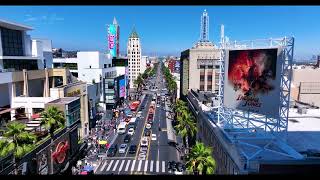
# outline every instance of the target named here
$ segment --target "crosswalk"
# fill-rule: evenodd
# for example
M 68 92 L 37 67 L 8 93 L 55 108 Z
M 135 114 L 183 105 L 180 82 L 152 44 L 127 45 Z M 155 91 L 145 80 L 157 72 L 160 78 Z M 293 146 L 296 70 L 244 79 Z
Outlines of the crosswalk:
M 164 161 L 144 160 L 140 160 L 120 159 L 106 159 L 108 160 L 103 160 L 103 161 L 97 169 L 96 173 L 99 174 L 111 174 L 109 173 L 118 174 L 127 174 L 135 173 L 156 174 L 172 174 L 168 170 L 166 166 L 166 162 Z

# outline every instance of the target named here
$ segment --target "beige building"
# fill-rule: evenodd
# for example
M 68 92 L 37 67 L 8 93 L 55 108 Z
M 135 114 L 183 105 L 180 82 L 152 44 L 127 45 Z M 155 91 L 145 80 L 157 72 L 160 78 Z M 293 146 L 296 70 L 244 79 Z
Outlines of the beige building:
M 291 98 L 294 100 L 306 103 L 320 107 L 320 70 L 319 68 L 307 67 L 300 67 L 302 66 L 293 68 L 292 73 L 291 94 Z
M 51 97 L 56 98 L 75 97 L 80 97 L 80 108 L 81 106 L 80 113 L 81 126 L 80 133 L 80 137 L 85 137 L 89 135 L 89 106 L 88 101 L 89 103 L 87 88 L 87 84 L 83 82 L 74 82 L 76 83 L 71 83 L 53 88 L 50 89 L 50 93 Z
M 219 68 L 220 50 L 213 43 L 209 42 L 199 42 L 192 48 L 181 52 L 180 62 L 181 60 L 180 69 L 180 96 L 186 96 L 190 89 L 197 89 L 201 91 L 205 91 L 218 92 L 219 88 Z

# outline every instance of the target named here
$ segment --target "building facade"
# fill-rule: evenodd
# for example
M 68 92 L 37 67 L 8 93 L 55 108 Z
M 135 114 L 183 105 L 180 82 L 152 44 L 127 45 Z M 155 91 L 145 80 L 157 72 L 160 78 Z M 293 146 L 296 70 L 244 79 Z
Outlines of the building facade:
M 312 105 L 314 105 L 320 107 L 320 81 L 319 77 L 320 75 L 320 70 L 319 68 L 309 67 L 301 68 L 301 65 L 300 67 L 294 68 L 293 68 L 292 72 L 291 93 L 291 98 L 294 100 Z
M 130 88 L 135 88 L 134 84 L 134 80 L 138 77 L 139 73 L 143 73 L 142 69 L 141 56 L 141 48 L 140 39 L 135 29 L 136 28 L 134 28 L 131 33 L 128 40 L 127 47 L 127 52 L 129 71 L 129 80 Z
M 180 82 L 180 88 L 181 96 L 186 96 L 188 91 L 191 89 L 198 89 L 201 91 L 205 91 L 218 92 L 219 88 L 219 68 L 220 50 L 210 42 L 199 42 L 192 48 L 182 52 L 181 54 L 180 74 L 181 79 Z
M 180 62 L 181 60 L 180 69 L 180 78 L 181 76 L 180 85 L 180 96 L 184 98 L 191 89 L 197 89 L 201 91 L 207 91 L 214 92 L 218 93 L 219 87 L 219 69 L 220 49 L 211 42 L 209 40 L 209 17 L 208 13 L 205 9 L 201 17 L 200 28 L 200 40 L 190 49 L 181 52 Z

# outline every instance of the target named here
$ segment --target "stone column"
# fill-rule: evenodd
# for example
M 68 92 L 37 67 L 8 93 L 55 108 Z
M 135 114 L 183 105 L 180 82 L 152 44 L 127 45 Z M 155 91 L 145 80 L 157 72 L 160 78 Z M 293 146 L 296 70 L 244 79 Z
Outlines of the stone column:
M 27 97 L 29 96 L 28 87 L 28 73 L 26 69 L 23 69 L 23 75 L 24 85 L 23 94 L 26 98 Z

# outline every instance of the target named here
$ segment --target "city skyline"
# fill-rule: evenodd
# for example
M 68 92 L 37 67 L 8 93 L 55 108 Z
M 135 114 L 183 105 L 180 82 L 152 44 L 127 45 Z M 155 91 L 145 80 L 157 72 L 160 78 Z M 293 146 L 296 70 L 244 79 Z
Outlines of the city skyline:
M 220 36 L 220 25 L 224 23 L 225 29 L 225 35 L 232 40 L 246 40 L 272 38 L 276 38 L 286 36 L 295 36 L 295 59 L 310 59 L 312 55 L 319 54 L 320 50 L 316 43 L 320 40 L 318 34 L 320 26 L 316 24 L 316 20 L 320 17 L 320 7 L 302 6 L 200 6 L 113 6 L 92 6 L 88 7 L 78 6 L 21 6 L 17 7 L 9 6 L 4 7 L 0 7 L 0 19 L 11 21 L 30 26 L 35 29 L 29 33 L 34 37 L 39 38 L 44 38 L 52 40 L 53 47 L 69 50 L 77 50 L 88 51 L 97 50 L 103 52 L 107 50 L 107 24 L 111 24 L 115 16 L 120 26 L 120 53 L 125 54 L 128 38 L 134 25 L 141 38 L 142 50 L 143 55 L 167 55 L 180 56 L 180 52 L 191 47 L 199 40 L 200 32 L 200 20 L 203 10 L 206 9 L 210 17 L 209 28 L 209 40 L 214 42 L 217 46 Z

